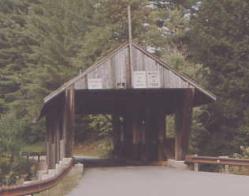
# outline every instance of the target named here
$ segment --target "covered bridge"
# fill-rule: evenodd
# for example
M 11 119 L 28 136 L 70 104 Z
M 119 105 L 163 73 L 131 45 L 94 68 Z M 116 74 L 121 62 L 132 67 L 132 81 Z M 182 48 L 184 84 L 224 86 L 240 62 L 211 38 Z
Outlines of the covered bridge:
M 113 128 L 114 152 L 116 156 L 127 160 L 148 161 L 167 160 L 167 154 L 165 150 L 166 143 L 165 128 L 165 116 L 171 114 L 175 114 L 176 130 L 174 155 L 176 160 L 184 160 L 187 151 L 191 125 L 192 108 L 215 101 L 216 97 L 188 78 L 178 73 L 172 69 L 165 63 L 136 44 L 132 43 L 125 43 L 82 73 L 75 77 L 53 92 L 44 99 L 44 104 L 41 113 L 41 117 L 45 115 L 47 128 L 47 161 L 49 169 L 55 167 L 55 164 L 65 157 L 72 157 L 72 153 L 74 134 L 75 115 L 100 114 L 112 114 Z

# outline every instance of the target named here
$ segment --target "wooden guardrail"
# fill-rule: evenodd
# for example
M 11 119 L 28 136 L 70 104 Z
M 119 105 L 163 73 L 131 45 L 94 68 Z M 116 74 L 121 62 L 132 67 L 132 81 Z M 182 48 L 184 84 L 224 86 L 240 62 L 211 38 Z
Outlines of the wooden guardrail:
M 224 157 L 217 157 L 203 156 L 191 155 L 187 155 L 185 159 L 185 163 L 190 163 L 194 164 L 194 170 L 197 171 L 199 170 L 199 164 L 209 164 L 220 165 L 224 165 L 226 169 L 229 165 L 238 166 L 249 166 L 249 159 L 239 159 Z
M 54 176 L 44 180 L 39 180 L 26 184 L 20 185 L 8 186 L 0 187 L 0 195 L 3 196 L 14 196 L 31 195 L 35 193 L 38 193 L 49 189 L 53 187 L 69 172 L 73 165 L 73 160 L 71 160 L 69 164 L 64 168 L 62 170 L 60 173 L 54 175 Z

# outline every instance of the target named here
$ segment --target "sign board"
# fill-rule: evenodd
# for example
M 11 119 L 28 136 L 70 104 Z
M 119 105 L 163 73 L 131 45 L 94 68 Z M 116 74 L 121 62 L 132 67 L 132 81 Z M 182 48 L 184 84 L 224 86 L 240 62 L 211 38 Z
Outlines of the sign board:
M 146 88 L 147 84 L 146 86 L 146 72 L 144 71 L 134 71 L 133 74 L 133 87 L 136 88 Z
M 160 75 L 159 71 L 147 71 L 147 87 L 150 88 L 160 88 L 161 84 L 160 86 Z
M 102 79 L 100 78 L 88 78 L 88 89 L 103 89 Z

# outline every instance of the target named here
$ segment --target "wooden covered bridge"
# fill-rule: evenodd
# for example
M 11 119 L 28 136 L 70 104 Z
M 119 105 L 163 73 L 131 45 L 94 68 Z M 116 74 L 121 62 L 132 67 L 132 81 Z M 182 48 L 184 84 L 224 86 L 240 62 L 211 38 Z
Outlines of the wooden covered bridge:
M 44 99 L 44 104 L 41 112 L 41 116 L 45 116 L 47 128 L 47 162 L 49 168 L 54 168 L 56 163 L 65 157 L 72 157 L 72 153 L 74 134 L 75 115 L 102 114 L 108 114 L 112 115 L 113 125 L 113 130 L 114 152 L 116 157 L 129 160 L 144 161 L 148 161 L 167 160 L 167 155 L 165 129 L 166 115 L 175 114 L 176 130 L 174 155 L 176 160 L 184 160 L 187 151 L 191 125 L 192 108 L 198 106 L 212 102 L 217 98 L 213 95 L 188 78 L 178 73 L 172 69 L 165 63 L 136 44 L 130 42 L 122 45 L 103 58 L 84 72 L 75 77 L 53 92 Z

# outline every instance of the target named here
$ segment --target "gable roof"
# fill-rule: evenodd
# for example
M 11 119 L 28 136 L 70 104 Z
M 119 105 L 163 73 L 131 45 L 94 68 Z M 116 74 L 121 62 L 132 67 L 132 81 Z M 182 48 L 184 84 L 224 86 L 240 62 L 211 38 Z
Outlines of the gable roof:
M 216 100 L 216 96 L 210 92 L 199 85 L 194 81 L 188 77 L 178 72 L 172 68 L 165 62 L 156 56 L 150 53 L 141 47 L 134 43 L 132 43 L 132 51 L 141 56 L 141 55 L 149 61 L 146 66 L 149 66 L 149 69 L 151 69 L 150 63 L 152 63 L 154 68 L 156 67 L 162 72 L 160 76 L 164 78 L 164 85 L 159 89 L 169 89 L 167 88 L 176 89 L 181 89 L 192 88 L 196 89 L 195 93 L 195 97 L 199 100 L 199 99 L 202 101 L 196 101 L 195 106 L 212 102 Z M 124 43 L 99 60 L 94 64 L 81 73 L 70 80 L 44 98 L 44 103 L 41 110 L 40 114 L 38 118 L 39 120 L 43 116 L 46 109 L 52 100 L 56 99 L 60 95 L 65 92 L 65 90 L 72 87 L 76 89 L 77 84 L 82 81 L 86 81 L 89 76 L 94 75 L 97 69 L 103 68 L 102 69 L 107 69 L 106 65 L 112 64 L 112 60 L 115 59 L 119 61 L 115 63 L 119 66 L 122 63 L 123 69 L 127 69 L 127 64 L 125 63 L 126 59 L 121 55 L 128 55 L 129 45 L 128 43 Z M 141 60 L 137 59 L 137 64 L 140 64 L 140 66 L 135 69 L 141 69 Z M 115 86 L 108 86 L 105 90 L 115 89 Z M 110 73 L 113 67 L 108 66 Z M 88 89 L 86 83 L 83 89 Z M 172 87 L 171 81 L 171 80 L 175 80 Z
M 98 61 L 83 72 L 78 75 L 67 82 L 44 98 L 44 104 L 45 104 L 54 98 L 58 95 L 63 92 L 68 88 L 73 85 L 84 77 L 92 71 L 97 68 L 104 63 L 114 56 L 117 52 L 128 47 L 130 45 L 127 43 L 125 43 L 120 46 Z M 194 81 L 187 76 L 183 75 L 184 74 L 179 73 L 168 65 L 168 64 L 156 56 L 150 53 L 141 47 L 134 43 L 132 43 L 132 47 L 140 51 L 145 55 L 155 61 L 159 65 L 165 69 L 170 71 L 182 80 L 187 83 L 193 88 L 195 88 L 204 94 L 211 99 L 215 101 L 216 99 L 215 95 L 208 91 L 203 88 Z

